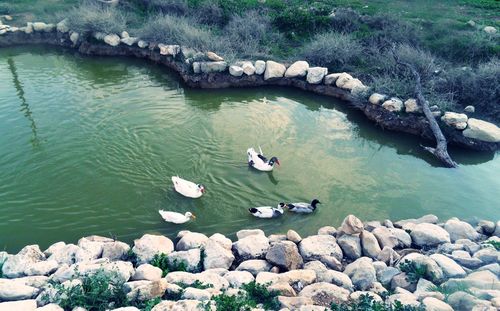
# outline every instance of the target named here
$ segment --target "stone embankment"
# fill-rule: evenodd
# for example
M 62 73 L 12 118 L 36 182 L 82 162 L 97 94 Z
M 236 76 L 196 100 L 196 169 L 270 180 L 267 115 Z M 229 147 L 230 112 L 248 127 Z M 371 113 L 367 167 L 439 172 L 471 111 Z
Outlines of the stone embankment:
M 338 229 L 330 226 L 318 229 L 317 235 L 302 237 L 291 229 L 285 234 L 266 235 L 261 229 L 239 230 L 236 242 L 218 233 L 209 237 L 201 233 L 180 230 L 175 242 L 164 236 L 147 234 L 134 241 L 134 246 L 108 238 L 97 236 L 82 237 L 77 244 L 55 243 L 42 252 L 37 244 L 26 246 L 16 254 L 0 253 L 1 272 L 0 285 L 0 310 L 62 310 L 58 305 L 57 288 L 70 288 L 82 286 L 82 278 L 101 272 L 109 275 L 116 282 L 123 283 L 129 301 L 147 301 L 158 297 L 162 299 L 152 310 L 204 310 L 214 296 L 223 293 L 227 295 L 235 294 L 246 284 L 254 282 L 265 285 L 269 291 L 279 292 L 278 300 L 281 310 L 323 310 L 333 304 L 356 300 L 365 295 L 389 305 L 398 301 L 404 305 L 421 306 L 422 310 L 498 310 L 500 306 L 500 250 L 500 222 L 480 221 L 475 226 L 455 218 L 442 222 L 433 215 L 393 222 L 389 220 L 364 222 L 349 214 Z M 156 254 L 166 254 L 170 271 L 163 277 L 161 269 L 151 264 Z M 138 310 L 134 306 L 115 310 Z M 181 262 L 184 271 L 175 271 Z
M 255 60 L 239 61 L 229 65 L 221 56 L 211 52 L 196 51 L 188 47 L 170 44 L 149 42 L 130 36 L 125 30 L 120 34 L 93 33 L 84 35 L 70 30 L 65 20 L 57 24 L 48 24 L 40 22 L 30 23 L 23 27 L 15 27 L 7 25 L 0 25 L 0 47 L 24 44 L 47 44 L 73 48 L 84 54 L 114 56 L 130 56 L 148 59 L 164 65 L 178 72 L 186 84 L 191 87 L 209 88 L 248 87 L 270 85 L 291 86 L 316 93 L 339 98 L 347 102 L 350 106 L 360 110 L 371 120 L 385 129 L 408 133 L 430 139 L 434 138 L 416 100 L 412 98 L 404 99 L 398 98 L 396 94 L 381 94 L 375 93 L 361 81 L 347 72 L 329 73 L 327 68 L 310 66 L 306 61 L 298 61 L 291 64 L 284 64 L 269 60 Z M 442 125 L 444 133 L 450 144 L 478 150 L 498 150 L 500 146 L 500 128 L 494 124 L 474 118 L 474 106 L 469 106 L 462 112 L 441 111 L 439 107 L 433 105 L 431 109 Z

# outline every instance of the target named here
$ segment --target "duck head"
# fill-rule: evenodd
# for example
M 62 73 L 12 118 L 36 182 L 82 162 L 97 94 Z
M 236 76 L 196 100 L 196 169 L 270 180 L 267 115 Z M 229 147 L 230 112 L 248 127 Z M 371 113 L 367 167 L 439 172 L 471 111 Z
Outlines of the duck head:
M 315 208 L 316 208 L 317 203 L 318 204 L 322 204 L 321 203 L 318 199 L 313 199 L 311 203 L 311 206 Z
M 271 165 L 271 166 L 275 164 L 276 163 L 279 167 L 280 165 L 280 163 L 278 158 L 276 157 L 272 157 L 269 161 L 269 165 Z
M 196 219 L 196 216 L 190 212 L 186 212 L 185 215 L 185 217 L 192 219 Z
M 205 193 L 205 189 L 204 185 L 200 184 L 197 185 L 199 190 L 200 190 L 201 193 Z

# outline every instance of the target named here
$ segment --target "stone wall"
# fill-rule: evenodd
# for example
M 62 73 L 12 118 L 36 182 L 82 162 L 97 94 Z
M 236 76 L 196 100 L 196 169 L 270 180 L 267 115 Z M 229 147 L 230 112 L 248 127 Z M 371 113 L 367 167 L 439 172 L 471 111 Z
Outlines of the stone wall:
M 319 228 L 317 235 L 302 237 L 294 231 L 266 236 L 261 229 L 240 230 L 236 233 L 237 240 L 233 241 L 218 233 L 211 236 L 189 231 L 179 231 L 175 242 L 161 235 L 145 234 L 131 246 L 122 242 L 99 236 L 82 237 L 76 244 L 55 243 L 42 252 L 37 244 L 26 246 L 16 254 L 0 253 L 2 277 L 0 281 L 0 310 L 62 310 L 56 303 L 55 288 L 81 286 L 81 279 L 102 270 L 118 282 L 124 282 L 127 296 L 131 301 L 146 301 L 157 297 L 176 296 L 178 300 L 163 300 L 152 310 L 204 310 L 203 305 L 209 304 L 212 297 L 221 293 L 229 295 L 236 294 L 244 284 L 252 282 L 265 285 L 269 291 L 279 291 L 278 300 L 283 310 L 322 310 L 334 303 L 357 300 L 363 295 L 370 295 L 374 300 L 392 304 L 398 301 L 406 305 L 421 306 L 426 310 L 497 310 L 500 306 L 500 251 L 493 245 L 500 243 L 500 222 L 480 221 L 474 226 L 455 218 L 442 222 L 434 215 L 394 222 L 389 220 L 364 222 L 350 214 L 337 229 L 331 226 Z M 156 254 L 166 254 L 171 267 L 183 263 L 187 271 L 171 272 L 162 277 L 162 270 L 150 264 Z M 195 283 L 211 286 L 201 290 Z M 419 273 L 408 267 L 420 267 Z M 132 306 L 126 310 L 138 310 Z
M 316 93 L 342 99 L 350 106 L 361 111 L 371 120 L 385 129 L 408 133 L 433 140 L 433 135 L 415 99 L 399 99 L 396 94 L 389 95 L 374 93 L 361 81 L 348 73 L 329 73 L 327 68 L 310 66 L 306 61 L 298 61 L 291 64 L 283 64 L 269 60 L 245 60 L 229 64 L 220 56 L 212 52 L 204 52 L 177 45 L 147 42 L 136 37 L 132 37 L 125 31 L 120 34 L 111 34 L 97 33 L 90 35 L 82 35 L 67 28 L 66 21 L 57 24 L 29 23 L 24 27 L 12 27 L 8 25 L 0 25 L 0 47 L 24 44 L 48 44 L 77 49 L 79 52 L 90 55 L 129 56 L 148 59 L 166 66 L 178 72 L 184 82 L 191 87 L 207 88 L 250 87 L 269 85 L 291 86 Z M 449 143 L 471 149 L 497 151 L 500 146 L 500 129 L 496 125 L 473 117 L 474 107 L 468 106 L 464 112 L 442 112 L 436 105 L 430 108 L 442 124 L 443 131 Z

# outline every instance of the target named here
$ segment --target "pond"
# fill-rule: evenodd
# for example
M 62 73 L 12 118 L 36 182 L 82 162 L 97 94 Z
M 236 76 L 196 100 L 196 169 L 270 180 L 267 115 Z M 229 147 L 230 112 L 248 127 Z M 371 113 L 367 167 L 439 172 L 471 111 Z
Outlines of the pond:
M 39 244 L 43 248 L 57 241 L 75 242 L 79 237 L 95 234 L 114 237 L 129 242 L 147 232 L 174 237 L 179 230 L 190 230 L 210 234 L 218 232 L 231 236 L 242 228 L 261 228 L 269 234 L 295 229 L 302 235 L 312 234 L 325 225 L 338 226 L 345 216 L 352 213 L 365 220 L 410 218 L 432 213 L 441 217 L 480 218 L 493 219 L 499 216 L 500 160 L 496 154 L 451 149 L 452 156 L 461 164 L 459 169 L 440 168 L 433 158 L 418 146 L 422 142 L 411 136 L 384 131 L 376 127 L 358 112 L 348 109 L 345 104 L 334 99 L 285 88 L 258 88 L 215 90 L 190 89 L 183 85 L 176 74 L 162 67 L 145 61 L 123 58 L 88 58 L 74 52 L 35 47 L 0 49 L 0 248 L 13 252 L 28 244 Z M 323 203 L 313 215 L 288 215 L 270 220 L 256 219 L 248 213 L 248 208 L 287 202 L 308 201 L 318 197 Z M 256 172 L 246 165 L 246 148 L 260 145 L 266 155 L 279 157 L 281 164 L 273 173 Z M 187 199 L 174 192 L 170 178 L 176 174 L 187 179 L 203 183 L 208 191 L 200 200 Z M 196 221 L 182 225 L 166 224 L 157 212 L 161 209 L 197 214 Z

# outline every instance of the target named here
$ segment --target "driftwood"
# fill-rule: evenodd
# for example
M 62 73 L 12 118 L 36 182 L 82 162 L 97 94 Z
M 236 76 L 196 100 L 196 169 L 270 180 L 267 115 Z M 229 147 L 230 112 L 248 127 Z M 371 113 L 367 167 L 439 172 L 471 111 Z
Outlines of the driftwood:
M 438 158 L 446 167 L 453 168 L 458 167 L 458 165 L 449 155 L 447 149 L 447 141 L 440 128 L 436 120 L 429 107 L 428 103 L 423 95 L 420 75 L 414 66 L 406 62 L 401 61 L 397 55 L 393 47 L 393 54 L 395 59 L 397 63 L 406 67 L 411 71 L 415 79 L 415 93 L 417 101 L 417 104 L 421 106 L 423 112 L 426 118 L 429 123 L 430 128 L 436 140 L 436 148 L 421 145 L 424 149 L 432 154 Z

